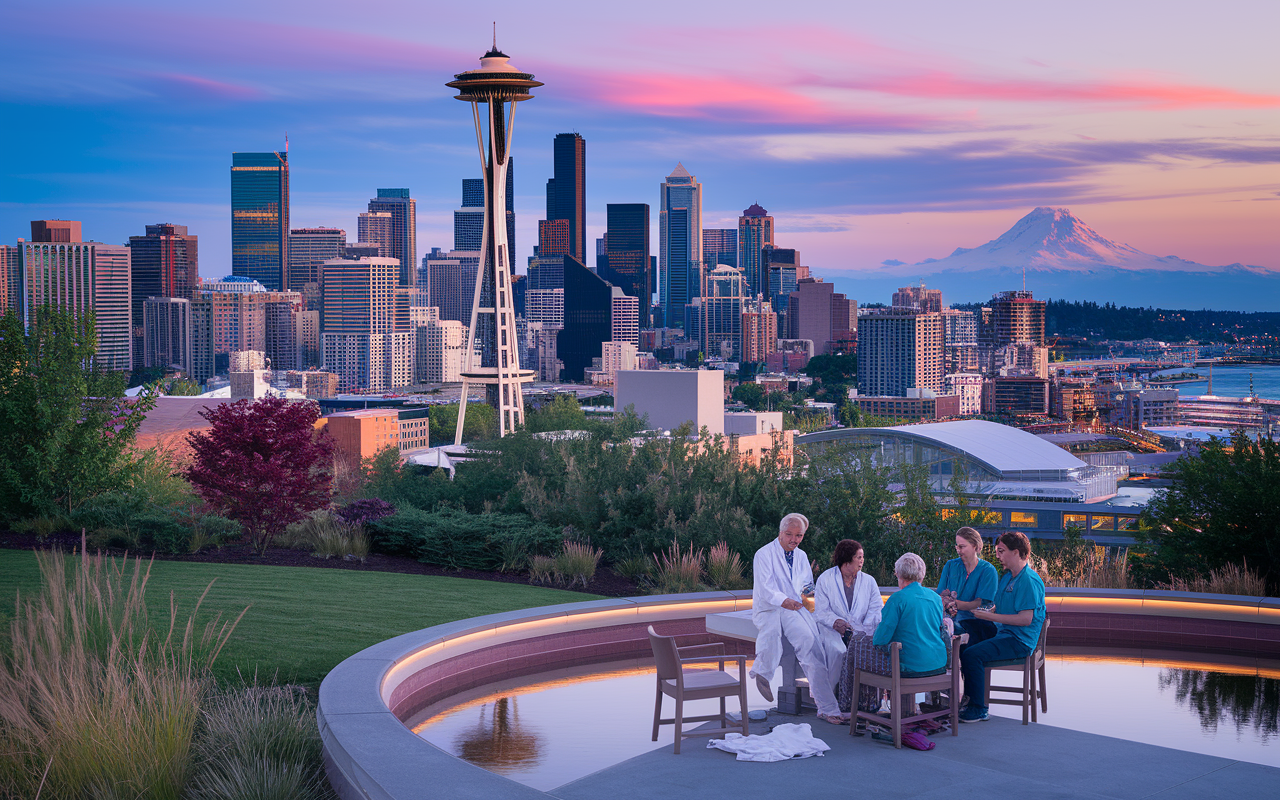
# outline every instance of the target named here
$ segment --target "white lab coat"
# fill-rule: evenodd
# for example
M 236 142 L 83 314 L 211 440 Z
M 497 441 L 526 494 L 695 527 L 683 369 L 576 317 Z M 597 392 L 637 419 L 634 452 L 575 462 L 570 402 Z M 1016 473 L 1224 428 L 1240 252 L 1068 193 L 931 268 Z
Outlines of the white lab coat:
M 793 551 L 793 564 L 788 568 L 783 547 L 776 538 L 756 552 L 753 561 L 753 595 L 752 618 L 757 630 L 756 653 L 751 672 L 771 680 L 781 661 L 783 635 L 792 644 L 801 667 L 809 680 L 811 693 L 820 713 L 830 715 L 840 714 L 834 694 L 834 683 L 830 678 L 819 640 L 819 631 L 813 615 L 803 608 L 793 611 L 782 608 L 782 602 L 788 598 L 802 603 L 802 593 L 812 580 L 812 569 L 806 554 L 798 548 Z
M 820 575 L 815 585 L 815 620 L 820 633 L 820 643 L 823 659 L 830 673 L 838 679 L 847 649 L 840 634 L 833 629 L 836 619 L 844 619 L 856 631 L 871 635 L 880 621 L 883 607 L 883 600 L 875 579 L 860 570 L 855 577 L 852 603 L 847 602 L 843 577 L 838 567 L 832 567 Z

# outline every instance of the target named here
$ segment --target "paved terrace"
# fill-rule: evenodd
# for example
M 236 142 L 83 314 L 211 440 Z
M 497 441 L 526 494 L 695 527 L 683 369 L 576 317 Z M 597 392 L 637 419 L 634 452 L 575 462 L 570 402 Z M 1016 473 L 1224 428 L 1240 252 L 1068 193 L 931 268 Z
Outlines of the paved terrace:
M 738 762 L 732 754 L 707 748 L 703 738 L 686 739 L 678 756 L 669 745 L 554 789 L 546 794 L 564 800 L 669 800 L 676 798 L 743 800 L 750 797 L 777 800 L 863 797 L 890 800 L 897 798 L 1028 800 L 1035 798 L 1137 798 L 1203 800 L 1218 798 L 1271 798 L 1280 796 L 1280 769 L 1037 724 L 1022 726 L 1019 721 L 994 716 L 987 722 L 962 725 L 957 738 L 944 733 L 929 738 L 937 744 L 933 751 L 896 750 L 892 744 L 849 735 L 848 728 L 831 726 L 814 718 L 771 715 L 768 721 L 751 724 L 751 733 L 766 733 L 771 725 L 787 722 L 810 722 L 816 736 L 832 747 L 825 756 L 778 763 Z M 622 721 L 603 719 L 582 722 L 605 729 Z

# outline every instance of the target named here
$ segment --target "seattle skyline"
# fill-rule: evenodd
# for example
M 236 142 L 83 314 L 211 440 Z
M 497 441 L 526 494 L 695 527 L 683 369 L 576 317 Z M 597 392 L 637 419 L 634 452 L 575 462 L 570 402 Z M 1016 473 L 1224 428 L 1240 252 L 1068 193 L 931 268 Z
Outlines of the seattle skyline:
M 890 261 L 914 263 L 992 239 L 1034 206 L 1069 206 L 1107 236 L 1145 251 L 1214 265 L 1238 262 L 1280 270 L 1275 221 L 1280 195 L 1280 73 L 1274 67 L 1265 34 L 1280 25 L 1280 9 L 1264 3 L 1235 3 L 1208 20 L 1167 5 L 1078 3 L 1068 17 L 1033 8 L 1013 16 L 996 3 L 962 9 L 935 5 L 923 19 L 913 9 L 816 7 L 764 25 L 740 27 L 752 5 L 728 22 L 714 10 L 653 3 L 644 21 L 632 23 L 586 5 L 560 19 L 529 19 L 502 29 L 515 7 L 500 3 L 482 12 L 388 4 L 388 13 L 347 23 L 349 3 L 255 5 L 228 3 L 215 14 L 133 1 L 107 10 L 83 3 L 8 4 L 0 16 L 15 31 L 57 15 L 61 47 L 50 50 L 22 37 L 0 59 L 13 77 L 0 91 L 7 118 L 43 122 L 6 126 L 5 192 L 0 205 L 0 240 L 11 243 L 37 218 L 83 219 L 86 237 L 116 244 L 160 221 L 186 225 L 200 237 L 203 277 L 230 274 L 229 153 L 280 149 L 289 131 L 293 227 L 355 227 L 355 218 L 378 186 L 408 186 L 418 202 L 418 254 L 449 245 L 459 179 L 476 177 L 466 120 L 451 112 L 439 80 L 489 46 L 491 18 L 498 19 L 498 44 L 549 82 L 541 102 L 522 112 L 516 203 L 519 242 L 536 242 L 555 134 L 575 130 L 590 142 L 586 241 L 603 235 L 607 203 L 657 203 L 657 187 L 679 160 L 705 187 L 702 228 L 733 227 L 742 209 L 758 200 L 777 220 L 778 246 L 799 248 L 818 274 L 849 278 Z

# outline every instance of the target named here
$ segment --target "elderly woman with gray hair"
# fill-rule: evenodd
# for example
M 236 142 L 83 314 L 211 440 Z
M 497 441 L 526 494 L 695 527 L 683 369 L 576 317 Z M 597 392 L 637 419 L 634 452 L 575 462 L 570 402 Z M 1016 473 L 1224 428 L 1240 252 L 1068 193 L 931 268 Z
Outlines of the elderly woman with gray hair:
M 882 610 L 880 622 L 871 636 L 856 632 L 849 642 L 839 689 L 839 701 L 842 712 L 852 712 L 853 677 L 858 669 L 887 676 L 892 665 L 888 646 L 893 642 L 901 642 L 900 665 L 903 677 L 925 677 L 946 672 L 950 634 L 944 623 L 945 614 L 941 598 L 934 592 L 921 586 L 927 570 L 923 559 L 915 553 L 906 553 L 897 560 L 894 569 L 899 588 L 890 598 Z M 873 712 L 878 706 L 879 694 L 875 687 L 863 687 L 858 701 L 859 709 Z

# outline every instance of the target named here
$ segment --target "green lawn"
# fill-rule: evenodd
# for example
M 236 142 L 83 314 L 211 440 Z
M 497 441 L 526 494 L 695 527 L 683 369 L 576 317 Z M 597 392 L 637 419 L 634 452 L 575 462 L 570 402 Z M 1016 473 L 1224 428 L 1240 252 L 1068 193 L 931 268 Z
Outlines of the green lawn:
M 201 609 L 233 619 L 246 605 L 250 607 L 216 665 L 218 677 L 253 676 L 255 669 L 260 679 L 316 685 L 333 666 L 359 650 L 396 635 L 468 617 L 537 606 L 596 599 L 595 595 L 523 585 L 443 577 L 312 568 L 203 564 L 155 561 L 146 592 L 153 624 L 167 624 L 171 591 L 178 602 L 182 620 L 211 580 L 216 580 Z M 0 549 L 0 622 L 6 634 L 14 607 L 15 591 L 27 597 L 41 590 L 39 572 L 33 552 Z

